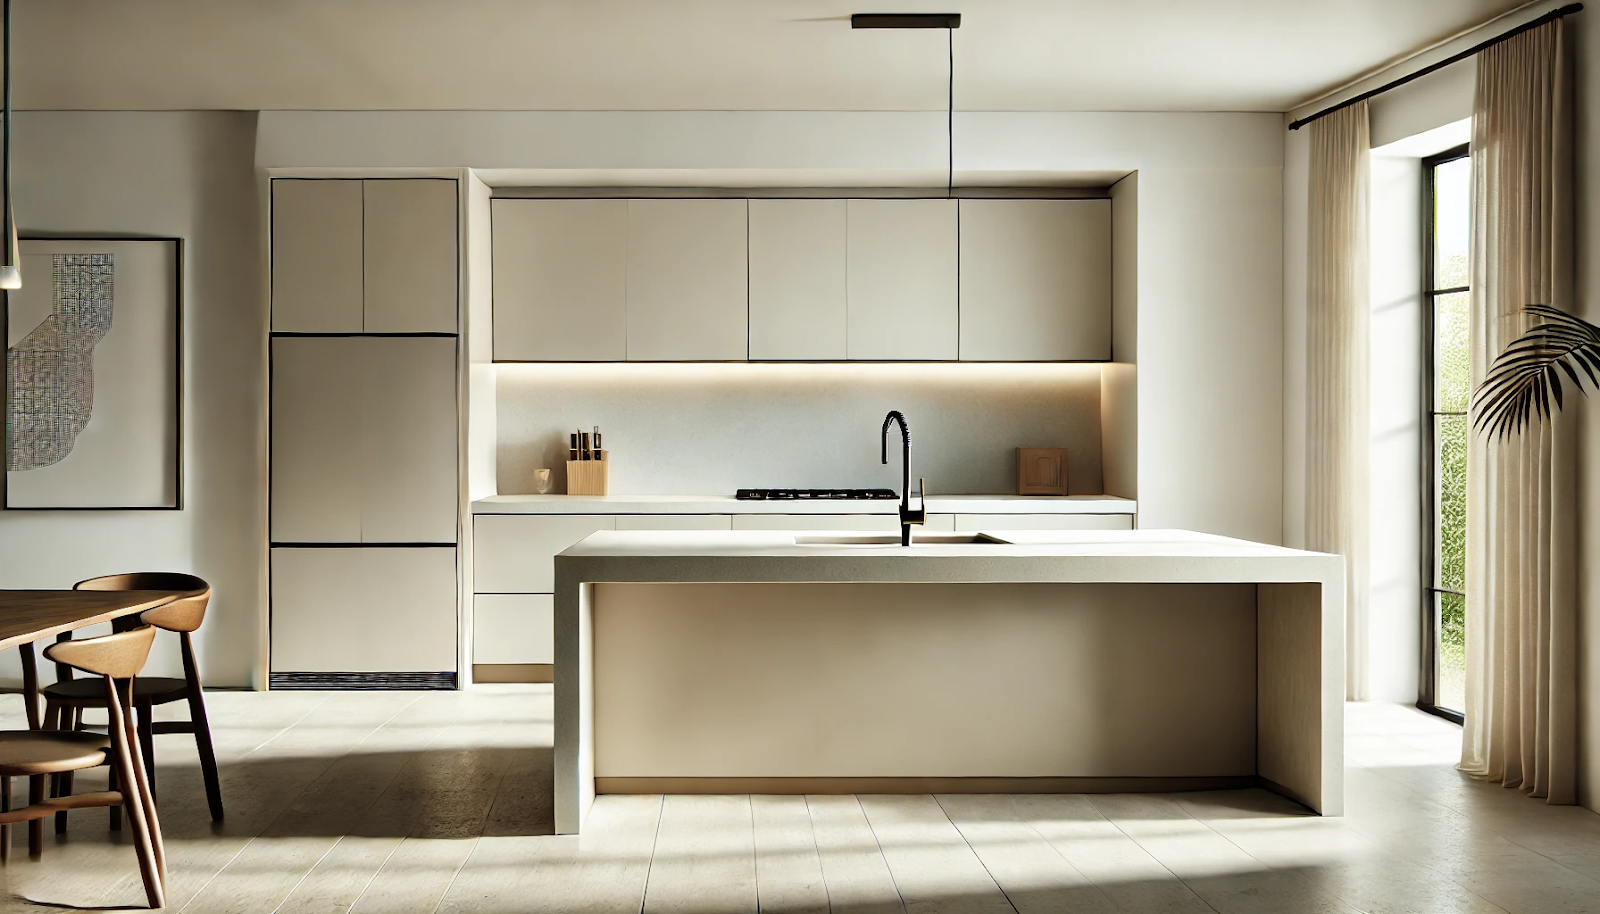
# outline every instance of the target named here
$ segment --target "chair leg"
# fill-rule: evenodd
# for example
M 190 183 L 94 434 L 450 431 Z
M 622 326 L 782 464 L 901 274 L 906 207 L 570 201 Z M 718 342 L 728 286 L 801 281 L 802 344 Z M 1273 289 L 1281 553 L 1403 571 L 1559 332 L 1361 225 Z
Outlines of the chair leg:
M 119 764 L 115 762 L 108 767 L 107 782 L 107 790 L 112 791 L 121 791 L 119 772 Z M 122 806 L 110 806 L 109 811 L 109 828 L 113 831 L 122 831 Z
M 9 812 L 11 808 L 11 778 L 7 776 L 0 776 L 0 812 Z M 11 840 L 11 826 L 7 824 L 0 824 L 0 863 L 9 860 Z
M 123 757 L 118 760 L 120 771 L 120 781 L 126 785 L 122 790 L 125 809 L 132 829 L 142 878 L 150 908 L 164 907 L 163 868 L 155 850 L 144 809 L 144 798 L 141 794 L 135 760 Z
M 153 734 L 153 705 L 147 701 L 137 705 L 137 732 L 140 754 L 143 759 L 143 766 L 146 777 L 146 783 L 153 803 L 155 796 L 155 782 Z
M 189 709 L 212 819 L 216 823 L 223 820 L 224 813 L 218 769 L 202 691 L 198 682 L 191 682 L 188 695 Z
M 81 724 L 81 708 L 74 706 L 63 708 L 63 721 L 60 727 L 66 731 L 77 731 Z M 75 772 L 68 771 L 59 776 L 58 788 L 56 796 L 70 796 L 74 792 Z M 57 813 L 55 817 L 55 827 L 57 835 L 63 835 L 67 834 L 68 812 L 64 810 Z
M 37 858 L 41 856 L 43 851 L 43 818 L 35 818 L 28 821 L 28 840 L 30 857 Z M 43 775 L 34 775 L 29 777 L 29 798 L 30 806 L 44 801 L 46 795 L 47 777 Z

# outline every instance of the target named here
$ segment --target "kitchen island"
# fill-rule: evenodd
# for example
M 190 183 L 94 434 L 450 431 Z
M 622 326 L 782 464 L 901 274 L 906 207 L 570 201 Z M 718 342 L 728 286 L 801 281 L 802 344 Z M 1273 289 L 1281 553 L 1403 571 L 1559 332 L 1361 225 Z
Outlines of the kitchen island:
M 878 533 L 719 531 L 597 532 L 555 557 L 555 792 L 557 833 L 577 833 L 596 793 L 793 793 L 1162 791 L 1264 785 L 1329 816 L 1342 813 L 1343 559 L 1182 530 L 924 533 L 911 548 Z

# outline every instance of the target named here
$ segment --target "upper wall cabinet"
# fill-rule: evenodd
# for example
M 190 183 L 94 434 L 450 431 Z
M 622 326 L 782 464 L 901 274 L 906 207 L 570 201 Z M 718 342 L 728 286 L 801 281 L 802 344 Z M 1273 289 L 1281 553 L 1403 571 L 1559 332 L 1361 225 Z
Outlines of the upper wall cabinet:
M 496 199 L 491 204 L 493 249 L 494 359 L 512 361 L 621 361 L 627 358 L 627 302 L 628 200 L 564 200 Z
M 458 252 L 457 233 L 458 214 L 457 181 L 445 179 L 370 179 L 363 181 L 364 211 L 364 333 L 457 333 Z
M 658 200 L 628 200 L 626 350 L 629 361 L 742 361 L 748 357 L 747 302 L 747 205 L 745 200 Z
M 958 268 L 957 203 L 953 200 L 884 200 L 848 200 L 847 211 L 847 351 L 850 360 L 955 360 L 958 356 Z
M 272 180 L 272 331 L 308 333 L 456 333 L 458 285 L 456 181 L 448 179 L 279 179 Z
M 813 360 L 842 361 L 848 358 L 846 337 L 847 317 L 846 267 L 847 203 L 843 200 L 757 199 L 749 200 L 749 359 L 754 360 L 800 361 Z
M 960 202 L 960 358 L 964 361 L 1030 361 L 1109 360 L 1111 343 L 1111 207 L 1109 199 L 1076 200 L 964 200 Z
M 271 244 L 272 299 L 271 318 L 273 331 L 360 333 L 363 328 L 363 181 L 357 180 L 277 179 L 272 181 Z

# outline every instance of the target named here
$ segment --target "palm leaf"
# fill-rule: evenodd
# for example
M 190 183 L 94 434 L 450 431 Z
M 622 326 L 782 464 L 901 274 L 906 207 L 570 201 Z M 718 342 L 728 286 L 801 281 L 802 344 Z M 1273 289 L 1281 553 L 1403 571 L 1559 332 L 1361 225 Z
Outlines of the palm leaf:
M 1600 327 L 1549 305 L 1531 305 L 1522 311 L 1538 322 L 1513 341 L 1492 364 L 1473 398 L 1474 426 L 1492 437 L 1505 437 L 1546 419 L 1562 407 L 1564 378 L 1584 393 L 1584 377 L 1593 386 L 1600 388 Z

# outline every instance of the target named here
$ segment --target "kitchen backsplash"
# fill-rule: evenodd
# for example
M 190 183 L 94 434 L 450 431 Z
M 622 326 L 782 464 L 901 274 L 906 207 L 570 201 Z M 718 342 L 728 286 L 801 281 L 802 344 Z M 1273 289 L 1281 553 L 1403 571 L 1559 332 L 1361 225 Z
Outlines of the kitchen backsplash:
M 567 491 L 564 468 L 571 431 L 600 425 L 609 455 L 611 494 L 732 494 L 738 487 L 900 487 L 899 433 L 893 429 L 889 465 L 880 464 L 879 432 L 886 411 L 900 408 L 909 421 L 913 439 L 912 476 L 925 476 L 933 494 L 1015 493 L 1016 446 L 1068 447 L 1071 494 L 1101 493 L 1101 368 L 1091 364 L 611 364 L 498 365 L 498 481 L 501 494 L 532 493 L 535 468 L 552 468 L 554 494 Z

